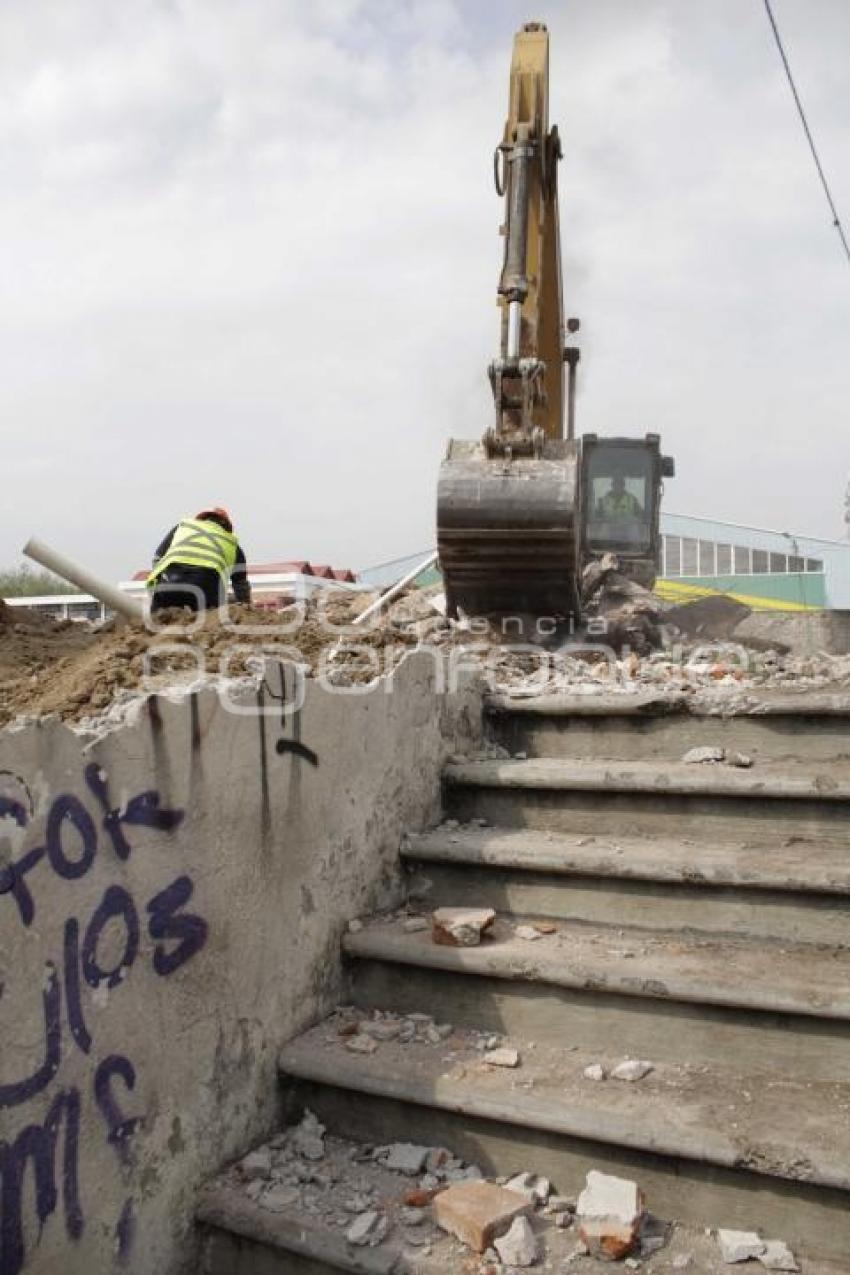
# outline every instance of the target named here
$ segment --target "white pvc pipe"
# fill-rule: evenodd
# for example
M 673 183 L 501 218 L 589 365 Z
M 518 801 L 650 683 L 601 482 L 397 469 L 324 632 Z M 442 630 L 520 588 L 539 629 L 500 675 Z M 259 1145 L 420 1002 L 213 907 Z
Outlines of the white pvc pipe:
M 438 555 L 437 550 L 426 559 L 419 564 L 371 604 L 359 615 L 352 621 L 353 625 L 359 624 L 393 599 L 406 585 L 410 583 L 420 574 L 436 562 Z
M 133 599 L 128 597 L 113 586 L 99 579 L 80 566 L 36 538 L 31 538 L 23 548 L 24 555 L 91 595 L 110 609 L 130 620 L 142 621 L 144 617 L 143 608 Z

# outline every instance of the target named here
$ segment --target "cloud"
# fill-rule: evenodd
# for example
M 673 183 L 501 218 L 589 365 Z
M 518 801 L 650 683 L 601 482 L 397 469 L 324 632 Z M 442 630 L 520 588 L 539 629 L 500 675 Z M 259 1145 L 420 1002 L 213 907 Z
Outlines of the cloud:
M 519 4 L 324 0 L 308 7 L 278 0 L 149 0 L 118 6 L 95 0 L 0 8 L 0 156 L 7 196 L 0 211 L 5 286 L 0 304 L 0 413 L 4 447 L 3 558 L 10 561 L 33 530 L 111 577 L 143 565 L 174 518 L 210 502 L 232 506 L 250 558 L 304 557 L 361 566 L 432 544 L 436 474 L 445 438 L 479 435 L 492 416 L 485 367 L 496 348 L 500 205 L 492 190 L 491 155 L 504 118 L 511 33 L 527 16 Z M 561 201 L 567 310 L 583 317 L 579 428 L 615 433 L 659 430 L 680 466 L 667 498 L 671 508 L 831 535 L 840 531 L 846 443 L 848 281 L 767 31 L 756 9 L 728 0 L 603 1 L 590 7 L 539 6 L 553 33 L 552 112 L 565 140 Z M 850 141 L 844 59 L 850 16 L 841 4 L 818 0 L 804 24 L 789 4 L 777 6 L 841 206 L 850 209 L 850 176 L 836 168 Z

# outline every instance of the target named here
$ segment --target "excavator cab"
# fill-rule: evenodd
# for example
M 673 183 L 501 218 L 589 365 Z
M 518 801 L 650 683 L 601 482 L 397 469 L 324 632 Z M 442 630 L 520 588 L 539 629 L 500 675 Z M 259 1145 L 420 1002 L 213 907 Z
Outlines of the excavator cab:
M 621 572 L 649 589 L 654 582 L 659 554 L 659 518 L 663 479 L 676 473 L 673 458 L 661 455 L 659 435 L 647 434 L 644 439 L 617 438 L 601 439 L 596 434 L 586 434 L 581 439 L 579 510 L 580 543 L 579 548 L 581 568 L 606 554 L 613 554 L 618 558 Z

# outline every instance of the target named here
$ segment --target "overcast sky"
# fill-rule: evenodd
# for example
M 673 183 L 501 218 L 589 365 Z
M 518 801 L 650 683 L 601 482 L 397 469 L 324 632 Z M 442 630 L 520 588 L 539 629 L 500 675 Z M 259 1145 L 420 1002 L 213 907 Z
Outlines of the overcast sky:
M 146 563 L 165 529 L 210 502 L 230 506 L 250 560 L 304 558 L 360 567 L 432 545 L 437 467 L 448 436 L 479 436 L 493 415 L 485 368 L 496 349 L 500 204 L 492 188 L 492 150 L 503 128 L 512 32 L 530 18 L 546 20 L 552 37 L 551 114 L 564 138 L 560 182 L 566 309 L 582 317 L 580 431 L 660 433 L 679 468 L 665 495 L 668 509 L 830 537 L 842 535 L 842 498 L 850 467 L 850 270 L 829 219 L 760 0 L 602 0 L 534 6 L 501 0 L 26 0 L 0 0 L 0 421 L 3 431 L 0 566 L 14 563 L 33 532 L 107 576 L 124 577 Z M 850 226 L 850 7 L 845 0 L 773 0 L 838 207 Z

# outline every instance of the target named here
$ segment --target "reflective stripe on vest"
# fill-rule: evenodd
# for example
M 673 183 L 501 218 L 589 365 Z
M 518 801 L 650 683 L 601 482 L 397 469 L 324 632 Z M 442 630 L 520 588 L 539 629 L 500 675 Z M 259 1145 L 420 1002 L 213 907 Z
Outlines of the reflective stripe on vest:
M 184 565 L 214 570 L 224 580 L 236 561 L 238 542 L 234 534 L 225 530 L 215 522 L 193 519 L 184 519 L 177 526 L 168 549 L 155 565 L 146 582 L 148 587 L 153 587 L 163 572 L 173 565 Z

